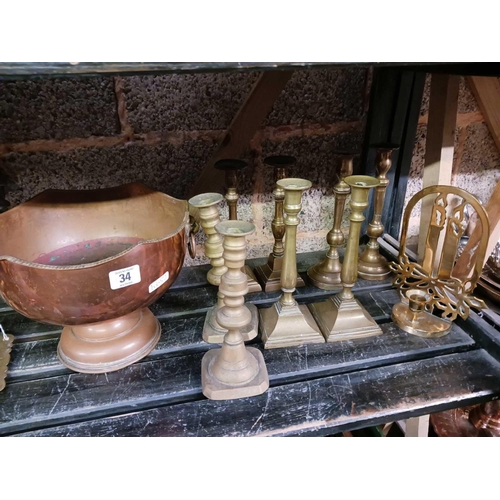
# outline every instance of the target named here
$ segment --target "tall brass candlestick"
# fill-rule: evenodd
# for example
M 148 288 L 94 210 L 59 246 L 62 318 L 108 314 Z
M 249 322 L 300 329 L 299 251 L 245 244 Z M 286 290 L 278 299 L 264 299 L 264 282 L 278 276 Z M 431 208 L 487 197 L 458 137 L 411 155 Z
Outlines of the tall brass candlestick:
M 247 166 L 247 161 L 236 159 L 220 159 L 214 165 L 214 167 L 225 172 L 225 187 L 226 193 L 225 197 L 228 205 L 229 215 L 229 220 L 237 220 L 237 206 L 239 195 L 237 191 L 238 181 L 238 177 L 237 172 Z M 248 265 L 244 265 L 243 271 L 247 276 L 249 289 L 249 293 L 260 291 L 262 291 L 262 287 L 258 282 L 252 270 Z
M 356 175 L 347 177 L 343 180 L 351 187 L 351 198 L 350 205 L 351 209 L 349 234 L 341 274 L 343 288 L 341 292 L 321 303 L 310 304 L 309 307 L 323 334 L 328 342 L 366 337 L 381 334 L 382 331 L 361 304 L 357 301 L 352 292 L 357 276 L 357 265 L 359 240 L 361 224 L 365 218 L 363 212 L 368 205 L 369 189 L 376 187 L 379 183 L 378 179 L 368 176 Z
M 285 226 L 283 212 L 283 203 L 285 196 L 285 190 L 276 183 L 273 193 L 275 204 L 275 208 L 274 217 L 272 223 L 272 229 L 274 240 L 273 250 L 269 255 L 267 263 L 261 266 L 255 267 L 255 274 L 258 280 L 266 292 L 280 290 L 281 288 L 281 276 L 284 252 L 283 240 L 285 233 Z M 274 179 L 275 183 L 280 180 L 286 178 L 287 168 L 292 166 L 296 163 L 296 159 L 291 156 L 271 156 L 264 159 L 264 163 L 274 169 Z M 296 287 L 305 286 L 304 280 L 298 274 Z
M 377 240 L 384 232 L 384 227 L 381 221 L 386 190 L 389 182 L 386 176 L 392 164 L 392 153 L 397 147 L 392 147 L 377 148 L 377 177 L 380 183 L 375 189 L 374 212 L 373 218 L 367 229 L 367 234 L 370 239 L 363 253 L 359 255 L 358 264 L 358 277 L 369 280 L 382 280 L 390 275 L 391 271 L 386 258 L 379 253 L 379 244 Z
M 272 306 L 266 309 L 259 309 L 260 319 L 259 325 L 263 344 L 266 349 L 301 345 L 311 343 L 323 343 L 324 339 L 306 305 L 298 305 L 292 295 L 295 290 L 297 277 L 296 256 L 296 234 L 299 221 L 297 216 L 300 212 L 302 206 L 301 202 L 302 192 L 311 187 L 311 182 L 303 179 L 290 178 L 280 180 L 277 184 L 285 190 L 284 211 L 286 215 L 285 249 L 281 277 L 281 288 L 283 293 L 279 300 Z
M 307 272 L 308 277 L 313 285 L 324 290 L 333 290 L 342 287 L 341 276 L 341 268 L 338 249 L 344 245 L 345 238 L 341 228 L 341 224 L 345 206 L 346 199 L 350 191 L 350 187 L 344 180 L 345 177 L 352 175 L 354 155 L 345 155 L 342 159 L 341 171 L 339 175 L 340 179 L 334 188 L 335 197 L 333 226 L 327 235 L 327 241 L 330 246 L 325 258 L 322 262 L 311 267 Z
M 217 231 L 224 236 L 224 258 L 228 268 L 228 272 L 222 276 L 220 289 L 224 296 L 224 305 L 217 313 L 217 322 L 227 330 L 221 349 L 210 349 L 203 357 L 201 370 L 203 394 L 209 399 L 218 400 L 234 399 L 262 394 L 269 388 L 269 380 L 267 370 L 262 353 L 258 349 L 245 346 L 241 331 L 251 320 L 251 315 L 248 309 L 244 307 L 244 297 L 248 291 L 247 276 L 241 271 L 246 255 L 245 237 L 253 233 L 255 229 L 254 225 L 248 222 L 240 221 L 224 221 L 216 226 Z
M 224 264 L 222 243 L 223 239 L 214 228 L 220 221 L 219 211 L 217 205 L 222 201 L 223 197 L 220 193 L 204 193 L 191 198 L 188 202 L 191 206 L 198 210 L 198 212 L 202 228 L 207 237 L 204 247 L 206 257 L 210 259 L 212 267 L 207 274 L 207 280 L 211 285 L 220 285 L 221 276 L 228 270 Z

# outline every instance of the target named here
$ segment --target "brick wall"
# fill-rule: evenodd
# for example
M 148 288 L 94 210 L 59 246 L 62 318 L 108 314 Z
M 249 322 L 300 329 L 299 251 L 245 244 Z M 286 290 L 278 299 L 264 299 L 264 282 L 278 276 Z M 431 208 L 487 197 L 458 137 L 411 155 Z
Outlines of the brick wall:
M 139 181 L 178 198 L 185 198 L 192 183 L 215 150 L 226 129 L 260 74 L 254 72 L 244 73 L 210 73 L 186 75 L 44 79 L 29 81 L 0 82 L 0 168 L 14 182 L 7 197 L 14 206 L 49 188 L 83 189 L 114 186 L 126 182 Z M 367 70 L 357 68 L 334 68 L 329 70 L 296 71 L 244 155 L 249 162 L 240 183 L 239 217 L 256 223 L 256 230 L 249 243 L 249 256 L 266 256 L 272 248 L 271 222 L 273 215 L 272 172 L 261 163 L 268 154 L 286 154 L 296 156 L 297 164 L 289 175 L 307 178 L 313 182 L 313 188 L 305 193 L 298 235 L 298 252 L 327 248 L 325 237 L 332 224 L 334 174 L 339 165 L 338 151 L 348 149 L 361 150 L 367 107 Z M 486 201 L 500 175 L 499 156 L 475 101 L 466 84 L 461 82 L 454 182 Z M 419 124 L 408 188 L 407 198 L 421 188 L 430 78 L 428 78 Z M 201 255 L 195 262 L 187 259 L 186 265 L 206 261 Z M 222 208 L 222 217 L 227 217 L 227 208 Z M 343 224 L 347 229 L 347 210 Z M 200 250 L 203 238 L 199 235 Z

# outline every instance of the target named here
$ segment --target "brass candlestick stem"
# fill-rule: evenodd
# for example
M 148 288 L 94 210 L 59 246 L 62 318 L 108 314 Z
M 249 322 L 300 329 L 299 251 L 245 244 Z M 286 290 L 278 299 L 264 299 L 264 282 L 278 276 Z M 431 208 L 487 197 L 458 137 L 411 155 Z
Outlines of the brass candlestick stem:
M 225 187 L 226 193 L 225 197 L 228 205 L 229 215 L 229 220 L 237 220 L 237 206 L 239 195 L 237 191 L 238 179 L 237 172 L 247 166 L 247 161 L 236 159 L 223 159 L 218 161 L 214 165 L 214 167 L 225 172 Z M 245 265 L 242 270 L 247 276 L 249 289 L 249 293 L 262 291 L 262 287 L 258 282 L 255 275 L 249 266 Z
M 344 180 L 345 177 L 352 175 L 354 155 L 343 156 L 339 178 L 341 178 L 334 188 L 335 197 L 333 226 L 327 235 L 327 241 L 330 246 L 325 258 L 322 262 L 311 267 L 307 272 L 308 277 L 313 285 L 324 290 L 333 290 L 342 287 L 341 274 L 341 268 L 338 249 L 344 245 L 345 239 L 341 227 L 342 218 L 344 211 L 346 199 L 350 192 L 350 187 Z
M 246 255 L 245 237 L 253 233 L 255 229 L 254 225 L 248 222 L 240 221 L 225 221 L 216 226 L 218 232 L 224 236 L 224 258 L 229 271 L 222 276 L 220 289 L 224 296 L 224 306 L 217 311 L 217 322 L 228 331 L 224 337 L 222 348 L 209 350 L 202 358 L 202 387 L 203 393 L 208 399 L 222 400 L 246 397 L 261 394 L 269 388 L 269 380 L 266 367 L 262 353 L 258 349 L 245 346 L 241 331 L 251 320 L 251 315 L 248 309 L 244 307 L 244 297 L 248 291 L 247 276 L 241 271 Z
M 261 284 L 266 292 L 280 290 L 281 288 L 281 276 L 284 252 L 284 247 L 283 240 L 285 233 L 285 227 L 283 211 L 283 204 L 285 196 L 285 190 L 276 184 L 273 192 L 275 207 L 274 217 L 271 225 L 274 239 L 273 251 L 269 254 L 267 263 L 261 266 L 255 267 L 255 274 L 258 280 Z M 294 165 L 296 162 L 295 158 L 291 156 L 272 156 L 265 158 L 264 163 L 274 169 L 274 179 L 275 183 L 282 179 L 286 178 L 287 168 Z M 301 286 L 305 286 L 304 280 L 297 273 L 297 287 Z
M 374 213 L 373 218 L 367 229 L 367 234 L 370 239 L 365 248 L 362 254 L 359 255 L 358 264 L 358 277 L 369 280 L 382 280 L 390 275 L 391 271 L 386 258 L 379 253 L 379 244 L 377 240 L 384 232 L 384 227 L 381 221 L 386 191 L 389 181 L 386 176 L 392 165 L 392 154 L 396 147 L 377 148 L 377 177 L 379 181 L 379 185 L 375 188 Z
M 296 258 L 296 233 L 299 220 L 297 216 L 300 212 L 302 206 L 301 202 L 302 192 L 311 187 L 311 182 L 303 179 L 291 178 L 279 180 L 277 184 L 285 190 L 284 210 L 286 215 L 285 222 L 286 227 L 285 234 L 285 250 L 281 278 L 281 288 L 283 293 L 279 300 L 272 306 L 266 309 L 259 309 L 260 319 L 260 325 L 262 340 L 266 349 L 301 345 L 311 343 L 320 343 L 325 342 L 307 306 L 298 305 L 292 295 L 295 290 L 297 277 Z
M 223 257 L 223 244 L 222 246 L 223 237 L 216 232 L 215 227 L 220 221 L 219 211 L 217 205 L 222 201 L 223 197 L 220 193 L 206 193 L 195 196 L 189 200 L 189 204 L 198 210 L 200 220 L 202 228 L 207 237 L 204 247 L 206 257 L 210 259 L 212 267 L 207 274 L 207 281 L 211 284 L 216 286 L 220 285 L 221 276 L 227 271 Z
M 343 180 L 351 187 L 351 198 L 350 205 L 351 209 L 349 234 L 341 274 L 343 290 L 326 301 L 308 305 L 322 332 L 328 342 L 366 337 L 381 334 L 382 331 L 364 308 L 355 298 L 352 292 L 352 288 L 356 281 L 359 240 L 361 225 L 364 219 L 363 212 L 368 205 L 369 189 L 376 187 L 379 183 L 378 179 L 368 176 L 357 175 L 347 177 Z

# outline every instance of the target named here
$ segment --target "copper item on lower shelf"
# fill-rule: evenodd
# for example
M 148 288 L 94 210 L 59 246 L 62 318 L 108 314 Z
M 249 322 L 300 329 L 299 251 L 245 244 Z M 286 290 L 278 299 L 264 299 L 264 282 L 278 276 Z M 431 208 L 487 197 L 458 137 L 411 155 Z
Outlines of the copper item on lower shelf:
M 342 288 L 341 273 L 342 268 L 338 249 L 344 246 L 345 240 L 341 227 L 342 220 L 344 212 L 346 200 L 351 190 L 350 186 L 344 181 L 345 177 L 351 176 L 353 171 L 353 164 L 354 154 L 346 154 L 342 156 L 342 161 L 339 176 L 339 181 L 333 188 L 335 196 L 333 226 L 327 235 L 327 241 L 330 247 L 323 261 L 315 265 L 308 269 L 307 274 L 310 281 L 316 287 L 326 290 L 335 290 Z
M 278 301 L 268 308 L 259 308 L 260 321 L 259 325 L 263 344 L 266 349 L 286 347 L 314 343 L 324 343 L 324 339 L 318 327 L 306 305 L 299 305 L 292 295 L 295 290 L 297 276 L 296 255 L 296 234 L 299 221 L 298 216 L 302 206 L 301 201 L 302 193 L 312 185 L 310 181 L 298 178 L 288 178 L 278 181 L 278 185 L 284 189 L 285 193 L 284 210 L 286 215 L 285 252 L 281 277 L 281 289 L 283 293 Z
M 437 435 L 441 437 L 500 437 L 500 401 L 496 400 L 476 405 L 439 412 L 430 415 L 430 421 Z
M 220 289 L 224 297 L 224 306 L 217 311 L 217 321 L 226 330 L 221 349 L 210 349 L 203 357 L 201 370 L 202 386 L 203 393 L 207 398 L 215 400 L 223 400 L 254 396 L 264 393 L 269 388 L 269 379 L 263 355 L 257 348 L 246 347 L 241 332 L 251 321 L 251 313 L 244 305 L 244 298 L 248 290 L 247 276 L 241 271 L 246 255 L 246 237 L 255 231 L 255 226 L 249 222 L 239 221 L 223 221 L 216 226 L 217 231 L 224 236 L 224 258 L 229 270 L 222 276 Z
M 237 172 L 247 166 L 247 162 L 245 160 L 235 159 L 222 159 L 215 162 L 214 167 L 225 172 L 225 189 L 226 193 L 225 197 L 228 205 L 229 215 L 229 220 L 238 220 L 237 207 L 239 196 L 237 191 L 238 181 L 238 176 Z M 247 276 L 249 288 L 249 293 L 262 291 L 262 287 L 258 282 L 254 273 L 248 265 L 244 265 L 243 270 Z
M 113 188 L 96 190 L 48 190 L 0 216 L 0 292 L 5 301 L 16 311 L 33 320 L 64 326 L 58 347 L 58 356 L 64 365 L 77 372 L 100 373 L 121 369 L 148 355 L 160 339 L 160 324 L 147 307 L 165 293 L 179 275 L 185 257 L 189 216 L 187 202 L 150 189 L 142 184 L 134 183 Z
M 381 222 L 386 190 L 389 184 L 389 180 L 387 174 L 392 165 L 392 153 L 399 148 L 391 144 L 386 146 L 379 146 L 377 149 L 377 168 L 376 173 L 379 184 L 375 189 L 373 217 L 367 228 L 367 234 L 369 240 L 363 252 L 359 255 L 358 262 L 358 276 L 363 279 L 372 280 L 382 280 L 388 277 L 391 273 L 387 260 L 379 251 L 379 247 L 378 238 L 384 234 L 384 226 Z
M 327 342 L 331 342 L 368 337 L 381 334 L 381 329 L 352 293 L 352 289 L 357 279 L 357 273 L 358 253 L 361 224 L 365 218 L 363 212 L 368 206 L 369 190 L 377 186 L 379 182 L 377 178 L 361 175 L 345 177 L 344 181 L 351 187 L 351 196 L 350 205 L 351 209 L 349 234 L 341 273 L 342 285 L 342 291 L 323 302 L 308 304 L 312 314 L 319 326 Z
M 390 267 L 396 274 L 393 284 L 399 291 L 402 301 L 393 308 L 393 319 L 400 328 L 412 334 L 425 337 L 439 337 L 449 332 L 453 321 L 459 316 L 467 320 L 471 306 L 478 309 L 486 307 L 483 301 L 472 295 L 481 274 L 488 242 L 489 230 L 489 220 L 486 211 L 475 197 L 466 191 L 457 187 L 436 185 L 428 187 L 414 195 L 410 200 L 404 212 L 398 261 L 390 263 Z M 425 249 L 421 264 L 410 261 L 406 253 L 406 242 L 410 216 L 414 206 L 427 196 L 433 196 L 434 200 L 426 240 Z M 482 237 L 474 249 L 466 257 L 466 276 L 462 278 L 454 276 L 454 269 L 459 251 L 461 239 L 466 228 L 468 217 L 465 212 L 468 204 L 475 210 L 482 229 Z M 420 321 L 418 328 L 413 328 L 409 321 L 408 300 L 412 295 L 423 294 L 427 297 L 420 317 L 429 319 Z M 443 325 L 431 320 L 430 316 L 435 308 L 442 310 L 442 319 L 449 327 L 445 330 Z
M 273 191 L 275 206 L 274 217 L 271 226 L 274 239 L 274 243 L 272 251 L 268 257 L 268 261 L 264 264 L 255 268 L 255 274 L 258 280 L 266 292 L 281 290 L 281 274 L 283 261 L 284 251 L 283 239 L 285 234 L 285 228 L 283 208 L 285 193 L 282 187 L 277 184 L 278 181 L 287 177 L 287 169 L 296 163 L 296 159 L 291 156 L 277 155 L 264 158 L 264 164 L 273 167 L 275 187 Z M 297 280 L 296 287 L 305 286 L 304 280 L 297 274 Z

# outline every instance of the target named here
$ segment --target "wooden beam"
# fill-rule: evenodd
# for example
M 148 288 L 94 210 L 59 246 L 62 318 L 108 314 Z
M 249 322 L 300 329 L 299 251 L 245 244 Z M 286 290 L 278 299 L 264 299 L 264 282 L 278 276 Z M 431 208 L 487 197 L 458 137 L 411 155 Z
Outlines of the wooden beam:
M 488 215 L 490 224 L 489 239 L 488 245 L 483 264 L 484 265 L 492 252 L 496 244 L 500 238 L 500 180 L 496 186 L 485 208 Z M 470 274 L 473 269 L 468 269 L 472 249 L 478 244 L 482 237 L 483 229 L 480 224 L 476 224 L 462 253 L 456 263 L 453 272 L 453 276 L 459 279 L 464 279 Z
M 234 118 L 221 142 L 219 147 L 204 167 L 190 192 L 190 196 L 209 191 L 221 191 L 224 184 L 224 173 L 213 168 L 214 163 L 219 159 L 228 158 L 239 158 L 246 148 L 260 126 L 268 115 L 277 99 L 292 75 L 294 71 L 274 71 L 272 72 L 263 72 L 259 78 L 242 106 Z
M 473 93 L 497 147 L 500 152 L 500 83 L 497 77 L 481 77 L 474 76 L 467 77 L 467 81 Z
M 492 136 L 499 151 L 500 151 L 500 83 L 496 77 L 480 77 L 475 76 L 466 78 L 471 90 L 474 95 Z M 485 208 L 488 214 L 490 223 L 489 241 L 483 265 L 489 257 L 500 237 L 500 182 L 498 182 Z M 463 252 L 457 261 L 453 274 L 455 277 L 463 279 L 467 277 L 467 268 L 468 261 L 467 256 L 470 255 L 470 250 L 480 241 L 482 234 L 482 229 L 480 225 L 477 225 L 472 232 Z
M 451 185 L 454 148 L 455 129 L 457 116 L 459 81 L 459 76 L 441 74 L 432 74 L 426 143 L 426 147 L 423 180 L 423 188 L 434 185 Z M 418 259 L 421 264 L 424 255 L 427 233 L 433 202 L 432 197 L 426 197 L 422 202 L 418 248 Z

